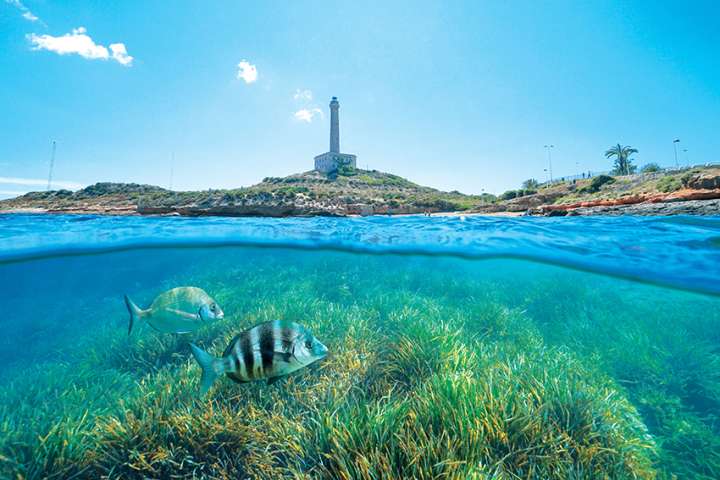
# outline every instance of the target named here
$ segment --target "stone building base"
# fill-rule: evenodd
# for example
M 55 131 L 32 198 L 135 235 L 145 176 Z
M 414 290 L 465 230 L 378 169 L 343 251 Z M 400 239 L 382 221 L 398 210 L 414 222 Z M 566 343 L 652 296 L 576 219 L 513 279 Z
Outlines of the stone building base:
M 356 155 L 340 153 L 327 152 L 314 157 L 315 170 L 324 173 L 328 173 L 336 170 L 341 166 L 349 166 L 355 168 L 356 166 Z

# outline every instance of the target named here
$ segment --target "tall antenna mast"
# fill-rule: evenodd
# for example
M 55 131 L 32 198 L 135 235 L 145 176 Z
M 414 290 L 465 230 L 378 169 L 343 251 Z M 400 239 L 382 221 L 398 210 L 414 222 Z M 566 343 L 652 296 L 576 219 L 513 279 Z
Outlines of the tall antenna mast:
M 175 151 L 171 152 L 171 158 L 170 173 L 169 190 L 173 190 L 173 185 L 174 165 L 174 152 Z
M 56 142 L 54 139 L 52 142 L 52 150 L 50 163 L 48 180 L 47 189 L 48 191 L 51 190 L 51 185 L 53 173 L 55 157 L 56 153 Z

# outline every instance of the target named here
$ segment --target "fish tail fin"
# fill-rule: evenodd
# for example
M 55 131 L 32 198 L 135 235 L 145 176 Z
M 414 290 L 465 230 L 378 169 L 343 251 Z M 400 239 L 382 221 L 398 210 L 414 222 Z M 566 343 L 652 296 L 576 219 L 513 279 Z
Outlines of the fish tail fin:
M 221 372 L 222 368 L 216 368 L 218 360 L 214 357 L 194 344 L 190 343 L 191 350 L 194 357 L 202 369 L 202 374 L 200 384 L 200 395 L 205 395 L 219 375 L 219 369 Z
M 130 335 L 134 325 L 135 321 L 140 319 L 144 311 L 138 307 L 126 294 L 124 298 L 126 306 L 130 315 L 129 322 L 128 335 Z

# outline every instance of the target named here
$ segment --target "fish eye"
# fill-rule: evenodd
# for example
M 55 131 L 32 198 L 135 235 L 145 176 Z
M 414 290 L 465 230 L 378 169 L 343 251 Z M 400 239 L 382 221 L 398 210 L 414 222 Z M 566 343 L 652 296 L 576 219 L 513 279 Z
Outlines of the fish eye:
M 213 312 L 215 312 L 217 308 L 216 304 L 213 303 L 212 305 L 211 303 L 210 310 Z
M 307 339 L 305 342 L 305 346 L 307 349 L 311 349 L 313 344 L 312 340 L 311 339 Z

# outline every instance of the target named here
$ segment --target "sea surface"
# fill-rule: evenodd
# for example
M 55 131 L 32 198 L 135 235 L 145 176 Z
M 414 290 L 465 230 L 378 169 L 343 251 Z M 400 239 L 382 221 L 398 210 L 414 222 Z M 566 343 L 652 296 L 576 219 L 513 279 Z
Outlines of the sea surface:
M 238 218 L 120 217 L 84 215 L 0 215 L 0 478 L 297 478 L 588 479 L 601 478 L 720 479 L 720 217 L 498 218 L 494 217 Z M 234 335 L 261 322 L 288 319 L 304 325 L 331 350 L 327 358 L 269 386 L 263 381 L 240 384 L 221 378 L 205 397 L 198 396 L 200 369 L 189 351 L 191 341 L 219 358 Z M 129 334 L 124 294 L 146 308 L 159 293 L 178 286 L 199 286 L 216 300 L 226 315 L 189 334 L 162 334 L 143 324 Z

